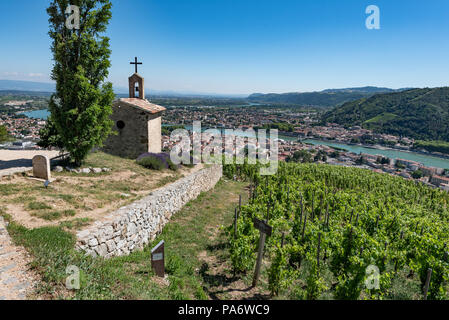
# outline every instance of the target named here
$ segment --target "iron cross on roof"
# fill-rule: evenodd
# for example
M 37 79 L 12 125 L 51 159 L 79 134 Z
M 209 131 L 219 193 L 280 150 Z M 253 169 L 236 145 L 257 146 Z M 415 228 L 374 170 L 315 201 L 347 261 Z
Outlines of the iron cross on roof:
M 135 58 L 135 62 L 130 62 L 131 65 L 135 65 L 135 73 L 138 73 L 138 65 L 142 65 L 142 62 L 138 62 L 138 58 L 136 56 Z

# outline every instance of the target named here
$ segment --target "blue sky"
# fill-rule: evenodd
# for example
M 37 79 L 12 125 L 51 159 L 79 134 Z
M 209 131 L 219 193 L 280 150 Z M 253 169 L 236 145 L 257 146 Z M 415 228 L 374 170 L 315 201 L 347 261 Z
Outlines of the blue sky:
M 148 89 L 208 93 L 241 94 L 260 92 L 301 92 L 335 88 L 371 85 L 396 88 L 405 87 L 432 87 L 449 85 L 449 0 L 439 0 L 224 0 L 113 0 L 113 15 L 108 32 L 111 39 L 112 63 L 109 80 L 117 87 L 124 87 L 134 68 L 128 64 L 136 55 L 145 64 L 138 70 L 146 79 Z M 24 0 L 18 1 L 0 0 L 0 79 L 24 80 L 48 82 L 52 65 L 46 8 L 50 0 Z M 376 5 L 380 8 L 381 30 L 369 30 L 364 26 L 367 15 L 364 11 L 368 5 Z

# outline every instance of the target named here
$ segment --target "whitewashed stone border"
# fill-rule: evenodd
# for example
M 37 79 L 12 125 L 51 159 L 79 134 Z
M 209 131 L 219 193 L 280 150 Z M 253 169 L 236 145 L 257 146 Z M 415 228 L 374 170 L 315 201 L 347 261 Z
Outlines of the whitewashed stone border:
M 77 233 L 77 248 L 94 257 L 100 256 L 106 258 L 127 255 L 136 250 L 141 249 L 150 242 L 153 241 L 173 215 L 180 210 L 190 201 L 197 198 L 202 192 L 206 192 L 212 189 L 223 176 L 222 165 L 214 165 L 196 172 L 154 192 L 150 195 L 128 206 L 122 208 L 109 215 L 102 221 L 98 221 L 90 228 Z

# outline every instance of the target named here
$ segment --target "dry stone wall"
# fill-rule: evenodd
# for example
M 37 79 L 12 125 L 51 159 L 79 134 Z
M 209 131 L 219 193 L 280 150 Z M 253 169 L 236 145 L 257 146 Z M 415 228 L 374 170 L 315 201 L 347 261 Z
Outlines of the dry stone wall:
M 100 256 L 106 258 L 127 255 L 136 250 L 143 249 L 149 242 L 153 241 L 173 215 L 180 210 L 190 201 L 197 198 L 201 193 L 211 190 L 222 177 L 222 165 L 215 165 L 196 172 L 152 193 L 148 196 L 107 216 L 103 221 L 98 221 L 91 227 L 77 234 L 77 248 L 94 257 Z

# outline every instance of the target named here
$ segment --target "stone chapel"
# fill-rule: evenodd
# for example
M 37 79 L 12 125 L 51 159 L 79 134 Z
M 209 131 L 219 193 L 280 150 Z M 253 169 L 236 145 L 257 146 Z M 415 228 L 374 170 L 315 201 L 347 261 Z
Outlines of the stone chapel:
M 116 100 L 113 104 L 113 113 L 110 117 L 114 124 L 113 131 L 116 133 L 109 136 L 104 144 L 103 150 L 107 153 L 125 158 L 135 159 L 140 155 L 147 152 L 156 153 L 161 153 L 162 145 L 161 124 L 162 126 L 162 113 L 166 110 L 164 107 L 150 103 L 145 97 L 144 78 L 138 74 L 137 65 L 142 63 L 136 61 L 130 64 L 135 64 L 135 72 L 129 79 L 129 98 L 123 98 Z

